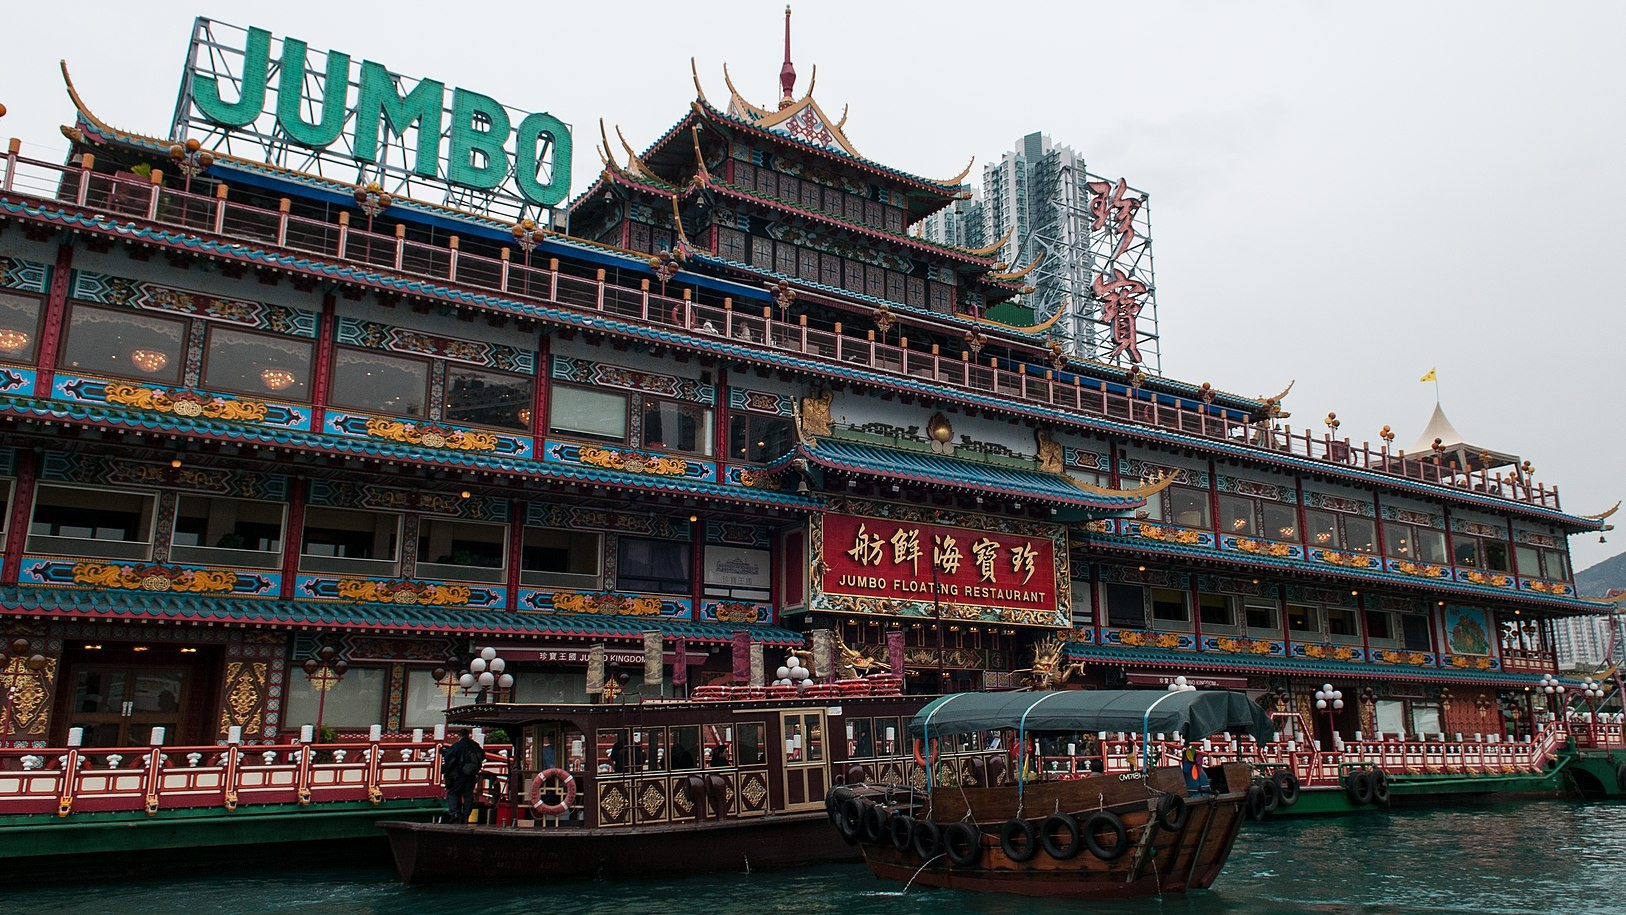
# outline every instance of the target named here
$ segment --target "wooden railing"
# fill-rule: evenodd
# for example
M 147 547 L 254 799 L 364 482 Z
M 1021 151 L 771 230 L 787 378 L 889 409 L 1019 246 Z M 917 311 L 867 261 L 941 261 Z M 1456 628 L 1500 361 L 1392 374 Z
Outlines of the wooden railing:
M 93 172 L 94 157 L 85 155 L 81 166 L 62 166 L 23 157 L 14 139 L 3 161 L 0 194 L 59 202 L 195 234 L 208 235 L 445 282 L 472 291 L 487 292 L 774 349 L 834 366 L 864 369 L 1039 407 L 1055 408 L 1245 447 L 1391 475 L 1551 509 L 1560 508 L 1557 488 L 1502 473 L 1454 468 L 1439 455 L 1409 455 L 1287 426 L 1248 423 L 1214 414 L 1196 398 L 1177 398 L 1138 389 L 1129 394 L 1109 391 L 1105 382 L 1046 367 L 1036 347 L 1030 363 L 972 353 L 914 347 L 901 335 L 895 344 L 867 329 L 862 336 L 845 333 L 839 322 L 829 330 L 808 327 L 805 316 L 774 318 L 773 307 L 715 307 L 653 290 L 649 279 L 631 287 L 608 282 L 602 269 L 591 279 L 561 272 L 557 258 L 532 260 L 528 252 L 516 256 L 506 247 L 497 258 L 463 252 L 455 235 L 438 244 L 408 239 L 403 224 L 387 235 L 352 225 L 348 212 L 331 222 L 293 215 L 287 198 L 275 209 L 231 200 L 224 184 L 211 196 L 166 186 L 157 170 L 150 180 Z
M 254 805 L 310 805 L 434 798 L 442 795 L 439 743 L 383 740 L 326 744 L 220 745 L 186 747 L 0 749 L 0 815 L 50 815 L 64 817 L 93 812 L 129 812 L 208 808 L 227 812 Z M 486 770 L 506 778 L 511 747 L 488 745 Z

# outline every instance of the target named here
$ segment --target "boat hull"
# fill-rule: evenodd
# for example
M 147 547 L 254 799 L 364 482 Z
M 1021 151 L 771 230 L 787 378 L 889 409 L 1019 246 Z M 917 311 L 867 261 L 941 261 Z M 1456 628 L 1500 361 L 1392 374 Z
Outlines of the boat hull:
M 1010 819 L 1024 817 L 1038 825 L 1045 819 L 1011 803 L 1015 788 L 950 790 L 934 811 L 917 819 L 934 821 L 942 830 L 959 821 L 978 825 L 974 861 L 955 865 L 946 852 L 923 856 L 916 845 L 902 851 L 886 839 L 860 841 L 867 864 L 876 876 L 901 882 L 979 892 L 995 892 L 1039 897 L 1128 898 L 1208 888 L 1220 874 L 1246 813 L 1248 774 L 1246 766 L 1227 766 L 1229 779 L 1240 790 L 1186 799 L 1184 816 L 1176 824 L 1158 816 L 1156 803 L 1140 783 L 1126 784 L 1114 777 L 1080 780 L 1052 790 L 1053 797 L 1034 789 L 1024 801 L 1027 810 L 1068 811 L 1082 828 L 1097 810 L 1110 811 L 1125 827 L 1122 842 L 1096 842 L 1121 851 L 1110 856 L 1094 854 L 1084 839 L 1071 843 L 1072 853 L 1059 858 L 1037 843 L 1027 861 L 1013 856 L 1001 837 L 1001 826 Z M 1153 780 L 1158 791 L 1184 796 L 1184 787 L 1174 770 L 1163 770 Z
M 657 827 L 587 829 L 567 827 L 551 829 L 516 828 L 399 822 L 382 822 L 398 872 L 407 884 L 483 878 L 512 880 L 597 879 L 794 867 L 859 860 L 859 851 L 839 839 L 822 811 Z

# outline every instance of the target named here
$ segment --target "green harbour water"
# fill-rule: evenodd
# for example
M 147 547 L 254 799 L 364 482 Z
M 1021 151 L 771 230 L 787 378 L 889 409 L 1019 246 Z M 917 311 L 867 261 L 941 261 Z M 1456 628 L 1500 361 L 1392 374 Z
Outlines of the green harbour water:
M 1102 904 L 981 895 L 916 887 L 909 889 L 873 878 L 862 865 L 836 865 L 785 871 L 732 872 L 677 879 L 506 884 L 478 881 L 423 887 L 404 887 L 387 867 L 327 865 L 264 873 L 247 856 L 240 867 L 181 877 L 7 887 L 2 908 L 13 915 L 48 913 L 155 915 L 195 912 L 307 915 L 442 915 L 449 911 L 492 913 L 708 913 L 947 915 L 951 913 L 1289 913 L 1626 913 L 1626 803 L 1539 802 L 1324 819 L 1279 819 L 1245 827 L 1222 876 L 1211 891 Z

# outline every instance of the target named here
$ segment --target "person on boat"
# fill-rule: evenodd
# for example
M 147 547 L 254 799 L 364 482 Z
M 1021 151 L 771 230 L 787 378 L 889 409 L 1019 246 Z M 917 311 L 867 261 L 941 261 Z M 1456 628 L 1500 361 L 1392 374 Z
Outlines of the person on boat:
M 611 770 L 616 773 L 623 773 L 628 771 L 629 750 L 627 735 L 623 732 L 617 734 L 615 742 L 609 752 Z
M 442 749 L 442 775 L 447 793 L 447 812 L 450 823 L 465 823 L 473 809 L 473 794 L 485 756 L 485 750 L 473 739 L 472 728 L 458 728 L 459 739 Z
M 671 750 L 671 769 L 676 770 L 696 768 L 695 754 L 680 735 L 674 743 Z
M 718 745 L 713 751 L 711 757 L 711 767 L 726 767 L 730 765 L 729 757 L 728 744 L 724 743 Z
M 1187 743 L 1182 752 L 1181 767 L 1188 791 L 1188 795 L 1195 796 L 1213 793 L 1209 778 L 1204 770 L 1202 756 L 1196 744 Z

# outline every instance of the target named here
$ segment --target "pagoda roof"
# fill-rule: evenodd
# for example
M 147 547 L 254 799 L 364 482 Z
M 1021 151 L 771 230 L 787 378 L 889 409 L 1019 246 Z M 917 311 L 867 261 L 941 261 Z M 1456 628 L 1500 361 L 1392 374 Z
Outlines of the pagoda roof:
M 802 442 L 792 454 L 820 467 L 853 475 L 935 489 L 946 489 L 1083 509 L 1096 512 L 1120 512 L 1145 506 L 1148 495 L 1165 487 L 1167 482 L 1131 490 L 1113 490 L 1078 481 L 1066 475 L 959 458 L 946 454 L 884 447 L 825 437 Z
M 801 646 L 805 639 L 800 632 L 773 626 L 729 624 L 651 617 L 537 612 L 373 602 L 314 601 L 208 596 L 140 591 L 13 586 L 0 588 L 0 611 L 7 615 L 90 620 L 145 621 L 196 625 L 288 628 L 435 634 L 475 634 L 508 636 L 641 639 L 643 631 L 659 630 L 666 636 L 702 643 L 727 644 L 738 630 L 750 632 L 753 641 L 774 646 Z

